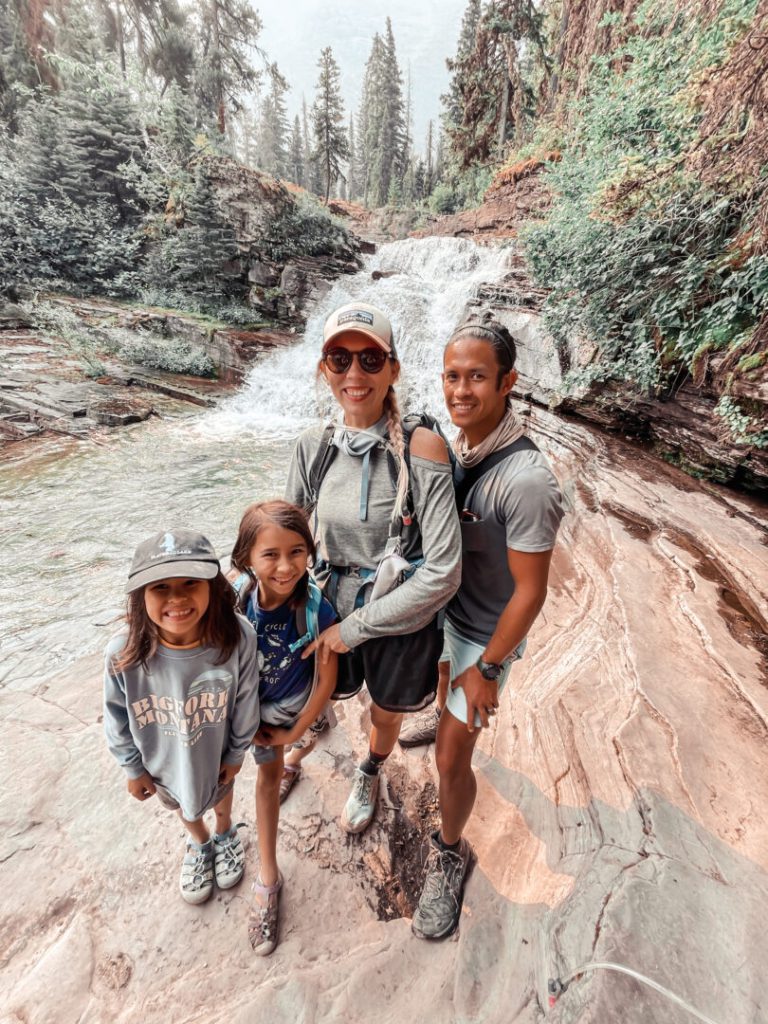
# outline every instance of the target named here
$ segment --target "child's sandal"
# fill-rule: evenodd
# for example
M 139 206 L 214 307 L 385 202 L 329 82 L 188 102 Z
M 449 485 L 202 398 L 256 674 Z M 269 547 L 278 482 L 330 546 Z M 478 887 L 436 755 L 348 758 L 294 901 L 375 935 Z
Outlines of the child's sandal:
M 249 915 L 248 926 L 248 935 L 253 952 L 259 956 L 268 956 L 276 948 L 278 936 L 279 904 L 279 895 L 283 882 L 283 876 L 279 874 L 277 883 L 270 886 L 263 886 L 258 880 L 252 883 L 253 892 L 258 894 L 265 902 L 254 901 Z
M 281 804 L 284 802 L 301 774 L 301 767 L 298 765 L 284 764 L 282 776 L 279 789 L 279 799 Z

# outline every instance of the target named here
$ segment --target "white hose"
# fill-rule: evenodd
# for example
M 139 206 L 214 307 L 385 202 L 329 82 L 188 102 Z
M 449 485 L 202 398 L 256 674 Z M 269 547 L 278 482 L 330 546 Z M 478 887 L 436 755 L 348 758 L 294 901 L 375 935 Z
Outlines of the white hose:
M 589 971 L 601 969 L 610 970 L 625 974 L 652 988 L 687 1011 L 705 1024 L 718 1024 L 697 1010 L 686 1001 L 676 994 L 653 980 L 626 966 L 610 962 L 591 962 L 574 971 L 560 983 L 563 992 L 573 979 Z

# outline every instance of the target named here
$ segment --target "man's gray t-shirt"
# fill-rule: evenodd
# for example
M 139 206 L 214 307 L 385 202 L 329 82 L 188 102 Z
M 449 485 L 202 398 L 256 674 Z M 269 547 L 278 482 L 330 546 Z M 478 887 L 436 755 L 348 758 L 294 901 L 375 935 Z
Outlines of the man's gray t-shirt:
M 463 508 L 477 516 L 477 521 L 468 521 L 462 514 L 462 576 L 460 588 L 448 606 L 447 616 L 461 635 L 484 645 L 491 639 L 501 615 L 515 590 L 515 583 L 508 566 L 507 549 L 529 553 L 544 552 L 553 548 L 560 522 L 564 513 L 560 489 L 546 457 L 537 450 L 525 450 L 510 455 L 482 476 L 468 492 Z

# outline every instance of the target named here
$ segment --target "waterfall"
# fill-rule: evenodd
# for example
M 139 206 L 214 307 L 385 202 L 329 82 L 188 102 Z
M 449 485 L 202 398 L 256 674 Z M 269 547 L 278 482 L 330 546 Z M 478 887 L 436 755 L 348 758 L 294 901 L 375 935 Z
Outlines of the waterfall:
M 506 269 L 507 252 L 499 248 L 480 248 L 468 240 L 432 238 L 394 242 L 381 247 L 358 274 L 340 278 L 311 312 L 305 333 L 293 346 L 265 352 L 255 364 L 241 390 L 217 408 L 191 417 L 162 419 L 90 440 L 60 459 L 42 453 L 20 472 L 10 462 L 0 466 L 0 487 L 7 496 L 7 523 L 23 523 L 23 529 L 9 528 L 5 536 L 7 564 L 0 582 L 0 602 L 4 607 L 3 683 L 42 680 L 54 668 L 101 647 L 115 627 L 113 620 L 124 600 L 123 585 L 133 546 L 150 533 L 182 524 L 203 531 L 221 553 L 230 550 L 241 513 L 249 502 L 282 494 L 292 444 L 302 427 L 315 421 L 328 390 L 314 381 L 324 320 L 336 306 L 357 299 L 383 307 L 393 322 L 402 369 L 398 391 L 403 409 L 427 409 L 447 424 L 439 381 L 442 347 L 480 283 L 497 281 Z M 377 270 L 389 275 L 375 282 L 370 275 Z
M 261 439 L 293 435 L 327 409 L 327 389 L 316 382 L 316 370 L 325 318 L 338 306 L 356 300 L 376 305 L 386 312 L 392 323 L 402 370 L 398 390 L 403 408 L 425 410 L 444 419 L 439 376 L 443 347 L 480 283 L 497 281 L 507 269 L 508 249 L 478 247 L 469 240 L 433 237 L 424 239 L 396 241 L 382 246 L 358 274 L 339 279 L 311 313 L 302 340 L 293 346 L 268 352 L 253 366 L 241 392 L 199 422 L 199 431 L 210 436 L 227 437 L 247 432 Z M 375 270 L 386 276 L 373 280 Z

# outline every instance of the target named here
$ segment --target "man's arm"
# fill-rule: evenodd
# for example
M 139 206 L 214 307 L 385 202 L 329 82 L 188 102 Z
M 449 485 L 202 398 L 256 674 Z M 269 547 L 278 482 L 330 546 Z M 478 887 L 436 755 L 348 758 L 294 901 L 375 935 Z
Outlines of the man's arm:
M 483 660 L 494 663 L 500 663 L 511 654 L 525 637 L 544 604 L 546 598 L 549 567 L 553 550 L 531 553 L 507 549 L 508 566 L 515 581 L 515 591 L 498 620 L 496 628 L 483 654 Z M 489 725 L 489 710 L 498 707 L 498 687 L 496 682 L 485 679 L 474 664 L 453 680 L 452 687 L 462 686 L 467 704 L 467 729 L 473 733 L 475 712 L 479 715 L 483 729 Z

